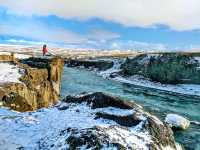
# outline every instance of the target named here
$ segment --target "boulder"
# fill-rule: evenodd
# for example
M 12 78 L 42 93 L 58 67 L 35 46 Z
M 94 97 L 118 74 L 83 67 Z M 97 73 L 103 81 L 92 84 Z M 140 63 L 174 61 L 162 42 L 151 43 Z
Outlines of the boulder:
M 177 129 L 179 129 L 184 130 L 188 128 L 190 124 L 190 121 L 183 117 L 179 115 L 175 114 L 168 114 L 165 119 L 165 122 L 169 124 L 172 128 Z

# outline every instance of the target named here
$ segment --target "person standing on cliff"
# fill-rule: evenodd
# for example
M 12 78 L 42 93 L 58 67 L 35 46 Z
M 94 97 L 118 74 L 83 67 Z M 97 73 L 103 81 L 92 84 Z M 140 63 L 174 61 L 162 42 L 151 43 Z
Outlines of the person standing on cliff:
M 45 56 L 48 52 L 47 45 L 45 45 L 47 44 L 43 45 L 43 56 Z

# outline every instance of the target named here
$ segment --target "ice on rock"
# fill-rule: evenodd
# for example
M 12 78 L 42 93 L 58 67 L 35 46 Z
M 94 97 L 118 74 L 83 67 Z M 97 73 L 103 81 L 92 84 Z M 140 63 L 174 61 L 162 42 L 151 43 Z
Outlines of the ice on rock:
M 179 129 L 183 129 L 184 130 L 188 128 L 190 124 L 190 121 L 183 117 L 179 115 L 175 114 L 168 114 L 165 119 L 166 124 L 167 123 L 172 127 Z

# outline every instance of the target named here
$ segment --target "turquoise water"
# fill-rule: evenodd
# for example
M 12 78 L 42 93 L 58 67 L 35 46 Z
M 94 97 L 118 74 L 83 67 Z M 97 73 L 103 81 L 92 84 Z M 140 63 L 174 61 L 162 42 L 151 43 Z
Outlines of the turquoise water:
M 94 73 L 83 69 L 69 68 L 65 67 L 64 72 L 62 83 L 62 97 L 72 94 L 77 94 L 83 92 L 103 92 L 114 95 L 114 96 L 118 96 L 126 100 L 134 101 L 142 105 L 144 109 L 154 114 L 163 120 L 167 113 L 176 113 L 186 117 L 190 120 L 192 120 L 200 122 L 200 98 L 196 97 L 176 95 L 171 95 L 166 93 L 162 91 L 144 88 L 139 87 L 127 84 L 125 84 L 103 78 L 98 76 Z M 176 141 L 184 145 L 185 149 L 192 150 L 200 150 L 200 126 L 192 124 L 188 130 L 184 131 L 179 131 L 175 133 Z

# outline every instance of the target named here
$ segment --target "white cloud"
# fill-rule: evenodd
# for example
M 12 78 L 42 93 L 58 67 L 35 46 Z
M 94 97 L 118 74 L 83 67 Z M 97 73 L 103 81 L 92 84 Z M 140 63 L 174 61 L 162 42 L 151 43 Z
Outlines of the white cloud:
M 41 41 L 56 42 L 60 42 L 69 43 L 71 42 L 76 43 L 85 42 L 86 39 L 85 39 L 77 34 L 61 28 L 51 28 L 51 29 L 44 25 L 40 24 L 33 24 L 29 23 L 31 24 L 26 24 L 18 26 L 17 26 L 10 24 L 0 24 L 0 35 L 18 36 L 26 38 L 30 38 Z
M 152 26 L 156 24 L 162 24 L 167 25 L 173 29 L 178 30 L 187 30 L 200 29 L 200 0 L 58 0 L 60 1 L 54 0 L 18 0 L 16 3 L 16 0 L 0 0 L 0 5 L 8 8 L 11 13 L 16 13 L 19 15 L 40 15 L 38 16 L 55 15 L 65 18 L 88 19 L 93 17 L 97 17 L 102 19 L 111 21 L 122 24 L 126 26 L 136 26 L 143 27 Z
M 49 26 L 41 22 L 37 21 L 32 21 L 26 22 L 28 21 L 17 23 L 12 20 L 7 21 L 9 22 L 0 22 L 0 35 L 6 36 L 7 35 L 13 37 L 5 42 L 19 44 L 27 44 L 36 45 L 44 43 L 63 45 L 70 47 L 81 47 L 96 48 L 100 49 L 101 47 L 105 47 L 106 44 L 111 41 L 116 40 L 120 38 L 119 34 L 101 29 L 91 30 L 93 31 L 88 31 L 88 33 L 83 34 L 79 34 L 60 27 L 55 27 Z M 17 37 L 21 37 L 24 39 L 20 39 Z M 32 39 L 30 40 L 23 40 L 25 39 Z M 16 36 L 16 40 L 14 37 Z
M 119 38 L 120 36 L 119 34 L 103 30 L 97 29 L 99 30 L 93 30 L 83 35 L 70 31 L 64 28 L 58 27 L 52 27 L 42 23 L 43 22 L 33 22 L 35 21 L 27 22 L 23 22 L 19 24 L 16 24 L 11 21 L 9 22 L 0 22 L 0 35 L 18 36 L 21 37 L 27 38 L 39 41 L 56 43 L 71 44 L 86 44 L 90 42 L 97 42 L 103 43 L 107 41 Z
M 115 39 L 120 38 L 120 35 L 117 33 L 112 32 L 104 30 L 98 29 L 96 30 L 92 30 L 87 37 L 90 39 L 98 40 L 102 42 L 105 42 L 107 40 L 111 40 Z
M 25 44 L 36 45 L 43 45 L 44 43 L 43 42 L 39 42 L 26 40 L 18 39 L 20 40 L 12 39 L 8 39 L 10 40 L 6 40 L 6 42 L 14 44 L 16 43 L 19 44 L 23 44 L 21 45 Z

